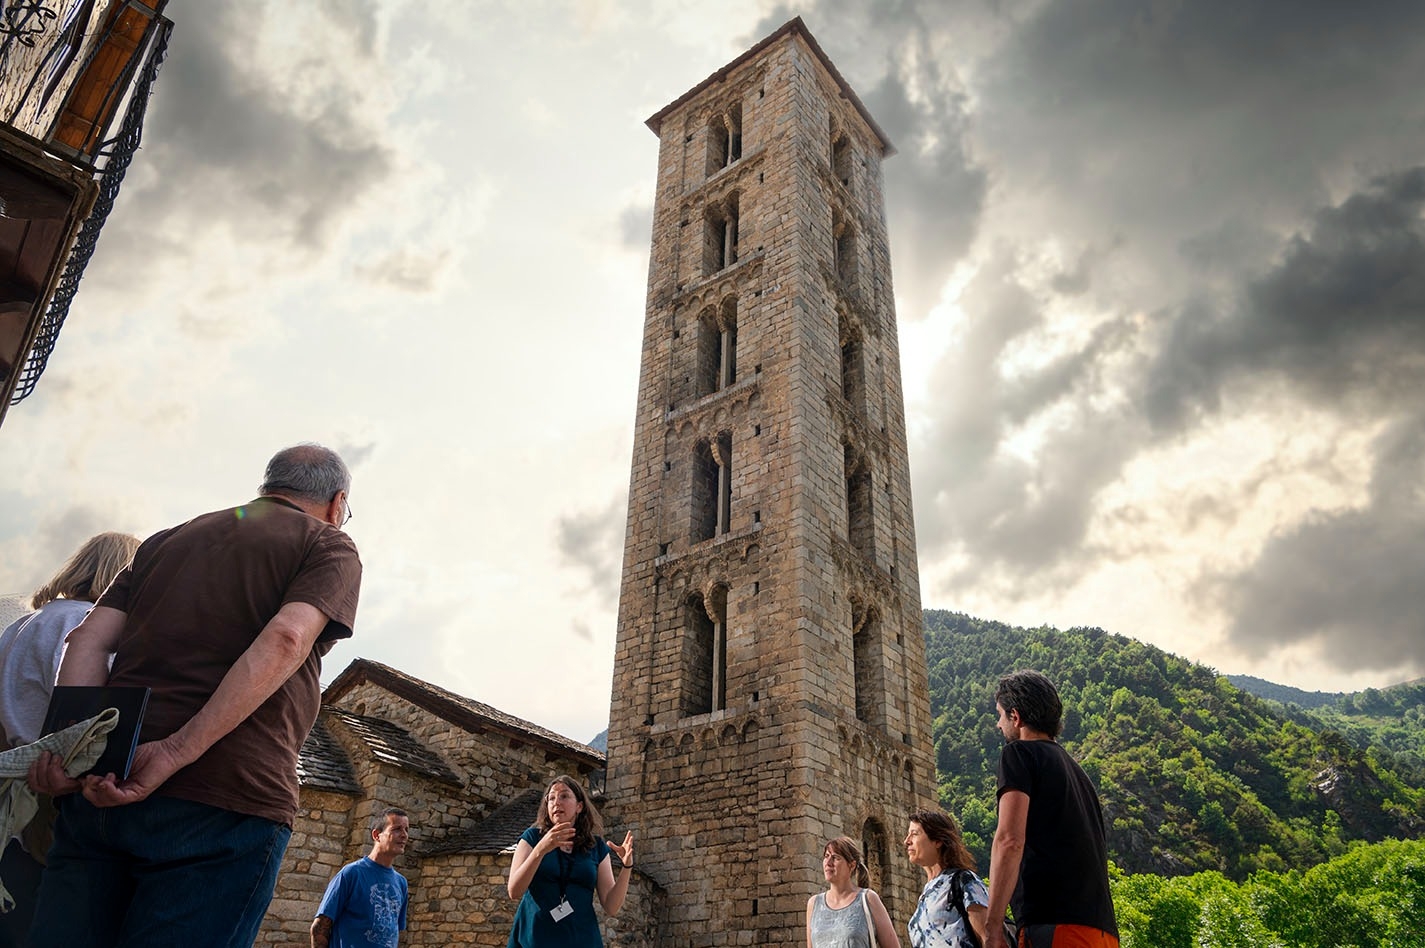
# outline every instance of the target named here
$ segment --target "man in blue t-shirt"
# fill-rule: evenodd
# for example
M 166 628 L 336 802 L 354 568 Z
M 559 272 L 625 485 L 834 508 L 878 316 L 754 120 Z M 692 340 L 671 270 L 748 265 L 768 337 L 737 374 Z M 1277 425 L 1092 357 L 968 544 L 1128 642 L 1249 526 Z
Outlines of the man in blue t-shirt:
M 374 843 L 370 854 L 343 867 L 329 883 L 311 928 L 311 948 L 372 948 L 397 948 L 399 932 L 405 929 L 408 899 L 407 881 L 391 867 L 395 858 L 404 852 L 409 836 L 409 816 L 399 808 L 388 808 L 373 819 L 370 831 Z

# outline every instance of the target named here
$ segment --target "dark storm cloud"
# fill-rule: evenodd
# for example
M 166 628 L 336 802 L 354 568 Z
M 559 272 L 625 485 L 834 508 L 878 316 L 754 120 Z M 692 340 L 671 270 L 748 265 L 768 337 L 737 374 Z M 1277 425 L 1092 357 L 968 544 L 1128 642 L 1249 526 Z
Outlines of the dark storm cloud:
M 610 607 L 617 603 L 627 502 L 626 497 L 619 497 L 601 510 L 585 511 L 559 517 L 556 526 L 556 543 L 564 562 L 584 572 L 589 580 L 589 587 L 604 604 Z
M 1146 402 L 1149 417 L 1158 429 L 1181 428 L 1202 412 L 1218 408 L 1222 386 L 1235 379 L 1271 373 L 1306 397 L 1322 404 L 1379 411 L 1406 399 L 1425 399 L 1425 218 L 1425 166 L 1378 178 L 1340 204 L 1317 212 L 1309 233 L 1292 238 L 1275 269 L 1246 285 L 1241 307 L 1222 320 L 1191 306 L 1178 319 L 1150 374 Z
M 1272 538 L 1251 568 L 1237 576 L 1218 579 L 1216 590 L 1234 618 L 1230 633 L 1233 640 L 1250 653 L 1267 654 L 1281 643 L 1316 642 L 1327 657 L 1346 670 L 1391 670 L 1407 664 L 1418 670 L 1425 669 L 1425 547 L 1425 493 L 1425 415 L 1417 415 L 1390 426 L 1378 439 L 1369 503 L 1364 508 L 1317 516 Z
M 371 130 L 359 89 L 322 89 L 327 98 L 319 110 L 299 105 L 269 76 L 258 73 L 252 55 L 261 31 L 290 28 L 279 10 L 252 5 L 218 4 L 179 17 L 146 119 L 141 159 L 153 173 L 128 183 L 116 225 L 143 231 L 145 239 L 170 240 L 180 245 L 192 234 L 227 225 L 249 238 L 290 243 L 306 248 L 321 247 L 356 200 L 391 173 L 394 150 Z M 368 12 L 353 3 L 326 3 L 328 36 L 350 38 L 358 56 L 371 56 L 375 26 Z M 336 81 L 323 75 L 324 63 L 315 58 L 289 63 L 292 72 L 313 75 L 311 82 Z
M 976 234 L 988 187 L 987 171 L 971 154 L 968 99 L 950 60 L 940 50 L 936 39 L 946 31 L 946 12 L 937 4 L 918 5 L 903 2 L 871 4 L 849 0 L 827 0 L 807 7 L 778 6 L 756 27 L 755 36 L 760 38 L 799 13 L 898 151 L 884 169 L 888 221 L 891 227 L 897 294 L 909 304 L 901 318 L 920 319 L 934 302 L 956 263 L 966 254 Z

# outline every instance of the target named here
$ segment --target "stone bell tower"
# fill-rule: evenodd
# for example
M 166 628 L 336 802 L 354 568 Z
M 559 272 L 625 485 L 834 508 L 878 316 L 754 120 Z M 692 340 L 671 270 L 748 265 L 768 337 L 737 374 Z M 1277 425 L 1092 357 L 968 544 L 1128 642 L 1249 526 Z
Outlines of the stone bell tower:
M 904 412 L 881 173 L 892 146 L 800 20 L 796 18 L 652 117 L 647 124 L 661 138 L 609 734 L 609 794 L 638 836 L 638 864 L 668 892 L 663 939 L 669 946 L 804 945 L 805 899 L 823 886 L 820 862 L 824 839 L 844 834 L 861 840 L 878 889 L 900 926 L 910 915 L 923 880 L 900 851 L 907 814 L 936 799 Z

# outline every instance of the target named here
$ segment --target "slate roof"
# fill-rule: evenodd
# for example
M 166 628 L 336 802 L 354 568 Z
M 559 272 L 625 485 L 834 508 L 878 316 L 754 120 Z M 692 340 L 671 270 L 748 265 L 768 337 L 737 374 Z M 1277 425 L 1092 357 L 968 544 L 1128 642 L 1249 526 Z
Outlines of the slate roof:
M 319 717 L 304 742 L 299 752 L 297 771 L 300 786 L 359 796 L 363 792 L 357 781 L 350 761 L 342 748 Z
M 462 781 L 439 756 L 420 743 L 407 731 L 391 722 L 333 707 L 323 707 L 321 715 L 339 721 L 353 732 L 367 747 L 374 758 L 458 787 L 462 786 Z
M 469 830 L 453 833 L 423 851 L 423 855 L 431 856 L 470 853 L 488 854 L 512 852 L 524 830 L 531 826 L 544 791 L 537 788 L 522 792 L 494 811 L 475 827 Z
M 472 734 L 491 733 L 507 737 L 512 743 L 543 747 L 547 753 L 576 760 L 581 775 L 606 768 L 606 758 L 604 754 L 588 746 L 469 698 L 464 697 L 375 661 L 357 658 L 329 684 L 323 695 L 323 706 L 334 705 L 348 692 L 362 682 L 370 682 Z

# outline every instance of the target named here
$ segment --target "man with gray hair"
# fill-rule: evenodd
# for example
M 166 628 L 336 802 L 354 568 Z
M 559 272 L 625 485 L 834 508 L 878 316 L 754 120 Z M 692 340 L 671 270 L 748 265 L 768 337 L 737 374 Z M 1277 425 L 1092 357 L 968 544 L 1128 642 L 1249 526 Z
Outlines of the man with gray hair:
M 130 775 L 120 781 L 113 774 L 70 780 L 50 755 L 30 769 L 33 788 L 64 797 L 30 936 L 34 946 L 186 945 L 251 946 L 270 900 L 298 804 L 297 754 L 319 711 L 321 658 L 336 640 L 352 635 L 362 571 L 357 550 L 341 528 L 350 517 L 348 469 L 336 453 L 319 445 L 302 443 L 272 457 L 256 501 L 197 517 L 148 538 L 81 624 L 71 632 L 57 682 L 62 685 L 148 686 L 152 691 Z

